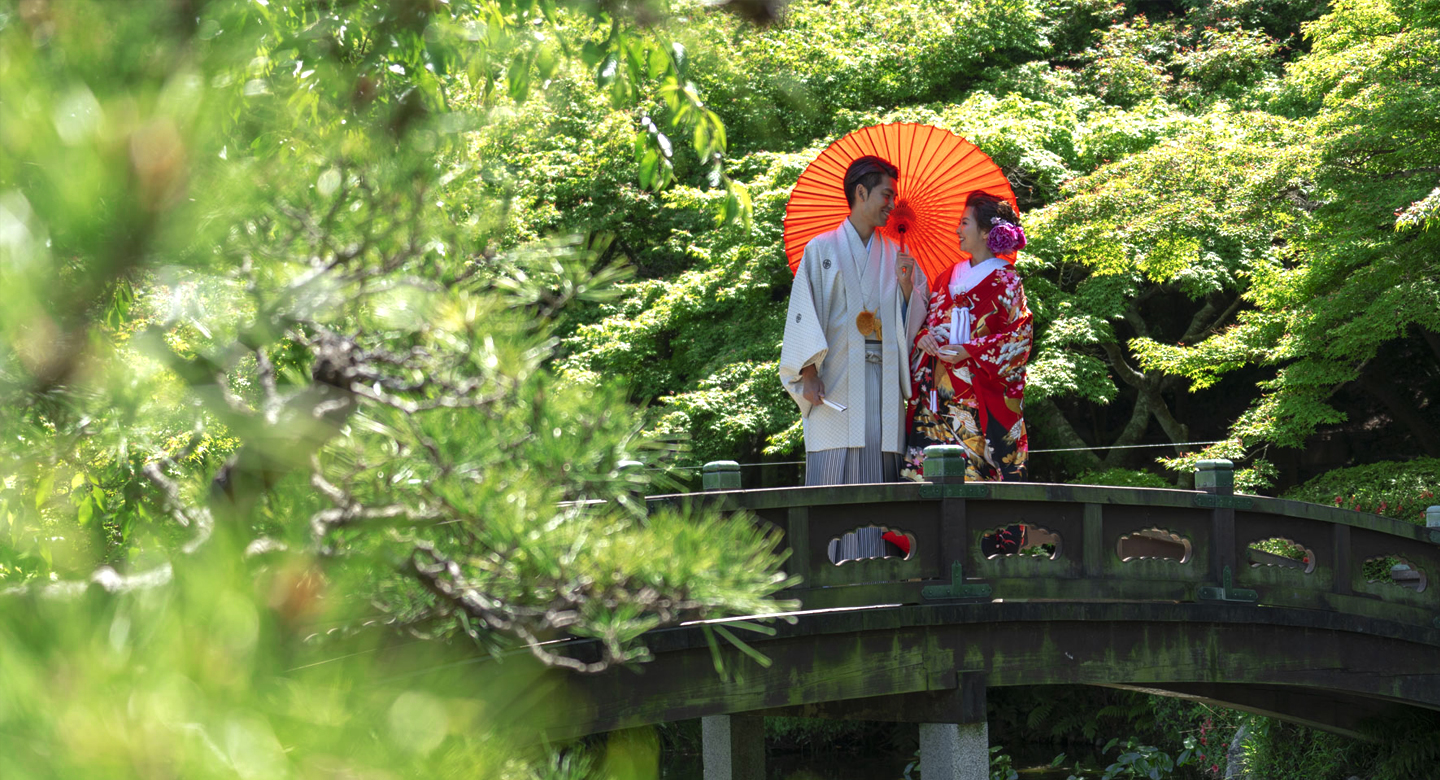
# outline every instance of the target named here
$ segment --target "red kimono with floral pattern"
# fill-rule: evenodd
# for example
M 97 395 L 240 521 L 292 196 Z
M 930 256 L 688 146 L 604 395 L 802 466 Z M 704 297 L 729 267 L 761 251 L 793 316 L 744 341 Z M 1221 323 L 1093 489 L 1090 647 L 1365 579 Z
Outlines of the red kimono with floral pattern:
M 964 274 L 964 262 L 949 270 L 933 287 L 926 326 L 916 338 L 932 332 L 941 344 L 948 344 L 953 309 L 968 305 L 971 315 L 970 341 L 963 345 L 971 358 L 949 365 L 913 347 L 911 356 L 913 392 L 907 408 L 907 443 L 902 473 L 913 480 L 923 477 L 924 447 L 934 444 L 960 445 L 967 455 L 966 481 L 1023 481 L 1027 475 L 1028 440 L 1023 417 L 1023 399 L 1026 377 L 1025 367 L 1032 344 L 1032 319 L 1019 278 L 1010 264 L 1004 264 L 966 290 L 952 290 L 952 284 Z

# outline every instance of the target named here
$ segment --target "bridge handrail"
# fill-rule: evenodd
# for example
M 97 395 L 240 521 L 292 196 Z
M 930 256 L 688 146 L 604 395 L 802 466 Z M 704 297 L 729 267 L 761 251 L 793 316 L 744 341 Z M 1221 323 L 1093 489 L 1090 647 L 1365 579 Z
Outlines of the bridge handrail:
M 735 464 L 706 464 L 706 492 L 647 497 L 649 509 L 700 502 L 727 512 L 743 511 L 778 529 L 790 553 L 786 570 L 802 582 L 784 594 L 811 608 L 953 601 L 1194 601 L 1315 609 L 1385 618 L 1430 629 L 1440 628 L 1440 583 L 1428 582 L 1440 573 L 1440 531 L 1358 511 L 1291 500 L 1235 494 L 1229 461 L 1202 461 L 1195 490 L 1028 483 L 965 483 L 954 453 L 942 448 L 926 455 L 933 482 L 740 490 Z M 992 543 L 1004 529 L 1020 526 L 1053 546 L 1018 556 Z M 1280 542 L 1284 556 L 1255 546 Z M 895 546 L 881 543 L 883 531 Z
M 932 483 L 908 482 L 811 487 L 806 486 L 707 491 L 696 493 L 656 494 L 645 499 L 653 507 L 696 502 L 731 510 L 785 509 L 802 506 L 812 507 L 875 503 L 879 501 L 939 501 L 943 496 L 921 494 Z M 1199 507 L 1195 499 L 1211 495 L 1202 491 L 1161 488 L 1123 487 L 1031 482 L 1027 483 L 996 483 L 983 485 L 989 492 L 983 499 L 1005 501 L 1038 501 L 1187 508 Z M 1377 514 L 1295 500 L 1236 493 L 1234 498 L 1249 502 L 1246 511 L 1314 520 L 1366 529 L 1440 544 L 1440 531 Z

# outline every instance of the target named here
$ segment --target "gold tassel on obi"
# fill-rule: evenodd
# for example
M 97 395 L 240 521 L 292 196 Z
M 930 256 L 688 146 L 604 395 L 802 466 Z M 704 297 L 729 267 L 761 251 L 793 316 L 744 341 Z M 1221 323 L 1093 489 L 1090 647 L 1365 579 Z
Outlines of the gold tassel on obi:
M 881 322 L 876 313 L 862 308 L 862 312 L 855 319 L 857 329 L 861 335 L 868 338 L 872 337 L 877 340 L 881 339 Z

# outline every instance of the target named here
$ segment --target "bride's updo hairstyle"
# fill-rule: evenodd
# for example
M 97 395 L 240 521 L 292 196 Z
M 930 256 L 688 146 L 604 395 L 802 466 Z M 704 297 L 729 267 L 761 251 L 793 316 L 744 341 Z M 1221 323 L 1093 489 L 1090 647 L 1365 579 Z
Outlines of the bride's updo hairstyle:
M 1023 248 L 1026 244 L 1024 233 L 1020 226 L 1018 214 L 1010 202 L 999 197 L 983 192 L 971 192 L 967 198 L 965 208 L 972 209 L 977 226 L 982 232 L 987 233 L 986 245 L 994 255 L 1007 255 Z

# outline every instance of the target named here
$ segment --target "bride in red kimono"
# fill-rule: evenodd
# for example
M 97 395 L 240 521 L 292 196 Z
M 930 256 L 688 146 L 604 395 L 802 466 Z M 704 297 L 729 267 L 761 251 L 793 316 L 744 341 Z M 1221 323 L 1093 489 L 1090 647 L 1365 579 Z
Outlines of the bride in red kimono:
M 960 445 L 967 456 L 966 481 L 1023 481 L 1027 476 L 1028 442 L 1023 414 L 1025 369 L 1032 343 L 1032 317 L 1019 279 L 1012 264 L 1001 256 L 1011 256 L 1026 243 L 1016 212 L 1008 201 L 980 192 L 970 194 L 958 231 L 961 249 L 971 255 L 971 261 L 957 264 L 934 284 L 925 328 L 919 332 L 912 355 L 912 394 L 907 411 L 908 432 L 902 473 L 910 479 L 922 479 L 925 447 L 933 444 Z

